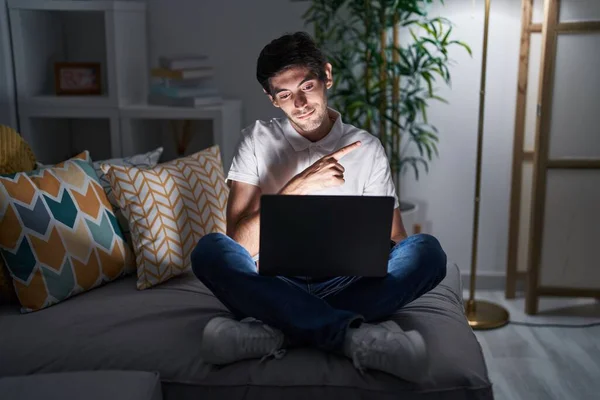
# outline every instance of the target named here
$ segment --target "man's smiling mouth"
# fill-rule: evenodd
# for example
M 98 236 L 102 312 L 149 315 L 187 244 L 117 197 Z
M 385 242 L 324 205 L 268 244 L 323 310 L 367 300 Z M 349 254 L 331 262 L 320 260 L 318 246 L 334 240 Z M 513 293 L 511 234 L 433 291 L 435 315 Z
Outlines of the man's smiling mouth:
M 308 117 L 313 114 L 315 110 L 314 109 L 309 112 L 298 116 L 297 118 L 300 119 L 304 119 Z

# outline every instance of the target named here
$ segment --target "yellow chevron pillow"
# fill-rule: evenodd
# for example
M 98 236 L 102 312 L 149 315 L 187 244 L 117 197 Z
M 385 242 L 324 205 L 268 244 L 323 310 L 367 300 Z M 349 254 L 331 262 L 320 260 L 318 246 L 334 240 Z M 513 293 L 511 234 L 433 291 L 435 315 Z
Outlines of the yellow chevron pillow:
M 102 164 L 101 168 L 107 176 L 116 199 L 129 223 L 137 267 L 137 289 L 142 290 L 160 284 L 191 269 L 190 254 L 201 237 L 212 232 L 226 232 L 226 206 L 229 190 L 225 182 L 219 147 L 214 146 L 195 154 L 160 164 L 153 168 L 143 169 L 131 166 L 122 166 Z
M 7 126 L 0 125 L 0 174 L 5 175 L 25 171 L 31 171 L 35 169 L 36 159 L 30 147 L 15 130 Z M 0 255 L 0 305 L 5 304 L 17 304 L 18 300 L 13 286 L 11 277 Z
M 107 197 L 89 159 L 89 155 L 87 151 L 54 166 L 27 172 L 21 172 L 0 177 L 0 253 L 13 280 L 14 287 L 24 313 L 43 309 L 114 280 L 133 271 L 132 257 Z

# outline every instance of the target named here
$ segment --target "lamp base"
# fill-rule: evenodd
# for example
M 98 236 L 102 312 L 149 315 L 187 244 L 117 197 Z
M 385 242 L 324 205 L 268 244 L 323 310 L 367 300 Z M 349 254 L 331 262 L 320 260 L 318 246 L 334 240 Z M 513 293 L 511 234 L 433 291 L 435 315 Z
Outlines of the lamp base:
M 465 306 L 466 315 L 470 326 L 475 330 L 493 329 L 501 327 L 505 325 L 509 322 L 509 312 L 504 308 L 491 302 L 479 300 L 468 300 Z

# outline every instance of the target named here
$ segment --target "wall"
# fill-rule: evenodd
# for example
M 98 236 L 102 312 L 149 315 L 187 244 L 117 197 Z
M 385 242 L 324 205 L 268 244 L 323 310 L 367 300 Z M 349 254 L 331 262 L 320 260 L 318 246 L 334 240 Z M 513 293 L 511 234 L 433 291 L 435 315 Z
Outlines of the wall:
M 432 8 L 432 14 L 444 15 L 455 24 L 454 35 L 472 46 L 473 53 L 472 59 L 459 49 L 450 54 L 457 64 L 452 70 L 453 82 L 452 89 L 442 89 L 441 94 L 451 105 L 433 104 L 429 113 L 431 120 L 440 130 L 440 158 L 431 165 L 431 173 L 417 182 L 410 175 L 405 178 L 401 190 L 402 195 L 424 201 L 431 232 L 440 238 L 449 255 L 467 272 L 470 266 L 478 113 L 482 47 L 484 0 L 457 0 Z M 492 0 L 488 50 L 480 210 L 478 263 L 480 275 L 503 276 L 506 270 L 512 157 L 520 41 L 521 0 Z M 569 110 L 571 116 L 579 115 L 584 109 L 591 110 L 597 99 L 592 99 L 593 90 L 585 91 L 593 81 L 589 74 L 574 71 L 585 65 L 595 65 L 593 54 L 585 58 L 586 49 L 576 49 L 587 44 L 588 52 L 597 41 L 585 41 L 574 35 L 564 35 L 575 42 L 557 54 L 566 66 L 578 59 L 587 61 L 563 70 L 570 81 L 560 88 L 557 82 L 555 95 L 554 124 L 567 121 L 560 131 L 567 132 L 571 146 L 576 142 L 571 122 L 577 120 L 579 132 L 598 132 L 593 113 L 576 117 L 564 117 L 555 111 Z M 541 45 L 541 34 L 536 34 L 531 44 L 526 133 L 526 147 L 533 150 L 539 72 Z M 562 0 L 561 5 L 561 19 L 570 20 L 598 19 L 600 15 L 600 2 L 593 0 Z M 549 195 L 547 203 L 546 225 L 559 220 L 567 207 L 552 207 L 560 197 Z M 541 23 L 543 18 L 543 0 L 534 0 L 533 22 Z M 521 248 L 527 248 L 529 231 L 520 237 Z M 582 214 L 591 219 L 597 213 L 590 209 Z M 574 224 L 568 227 L 581 232 L 582 226 Z M 526 227 L 529 212 L 521 216 Z M 573 56 L 566 50 L 579 51 L 579 56 Z M 567 229 L 567 224 L 562 224 L 561 234 Z M 559 144 L 564 150 L 567 146 L 566 141 Z M 557 236 L 546 232 L 545 238 Z M 555 137 L 552 142 L 557 145 L 560 141 Z M 566 258 L 566 247 L 561 253 Z M 553 243 L 566 243 L 555 239 Z M 592 135 L 587 143 L 593 143 Z M 531 181 L 526 175 L 523 181 Z
M 454 36 L 469 44 L 473 52 L 472 58 L 462 49 L 455 49 L 450 55 L 456 65 L 451 69 L 452 79 L 452 88 L 440 88 L 440 95 L 448 100 L 449 104 L 433 103 L 429 112 L 430 122 L 440 129 L 439 158 L 430 164 L 430 173 L 417 181 L 410 175 L 406 175 L 401 189 L 402 195 L 426 202 L 426 219 L 432 222 L 425 227 L 440 238 L 448 254 L 464 271 L 468 271 L 471 263 L 471 250 L 475 181 L 476 154 L 483 31 L 484 1 L 459 0 L 449 2 L 443 7 L 437 6 L 432 9 L 432 14 L 444 15 L 454 23 Z M 487 79 L 486 88 L 481 190 L 478 258 L 477 262 L 479 271 L 491 274 L 504 274 L 506 266 L 509 203 L 510 193 L 512 152 L 520 38 L 521 2 L 512 0 L 492 1 L 488 42 Z
M 474 51 L 472 59 L 463 50 L 452 53 L 455 64 L 452 68 L 453 89 L 441 89 L 441 95 L 449 100 L 449 105 L 433 104 L 428 115 L 440 131 L 440 158 L 431 163 L 431 173 L 417 181 L 410 175 L 405 176 L 401 191 L 402 197 L 423 201 L 429 225 L 424 227 L 439 237 L 448 254 L 464 271 L 468 271 L 470 263 L 474 183 L 483 21 L 483 0 L 453 0 L 431 10 L 453 20 L 455 36 L 469 43 Z M 245 125 L 254 120 L 280 115 L 264 96 L 254 76 L 256 59 L 262 47 L 272 39 L 286 32 L 305 29 L 301 16 L 309 4 L 282 0 L 228 0 L 205 2 L 189 0 L 149 0 L 149 52 L 153 62 L 160 55 L 196 51 L 205 52 L 212 58 L 217 69 L 217 79 L 226 95 L 243 99 Z M 486 111 L 480 228 L 479 265 L 481 271 L 504 274 L 506 256 L 510 176 L 520 29 L 520 1 L 516 0 L 493 0 L 488 53 L 488 83 Z

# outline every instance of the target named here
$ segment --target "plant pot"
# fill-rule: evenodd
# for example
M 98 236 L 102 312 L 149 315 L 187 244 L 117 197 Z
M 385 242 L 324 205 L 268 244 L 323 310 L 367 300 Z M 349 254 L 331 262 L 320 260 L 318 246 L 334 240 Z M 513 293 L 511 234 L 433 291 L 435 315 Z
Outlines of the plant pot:
M 414 225 L 418 223 L 417 217 L 418 215 L 418 205 L 415 203 L 407 201 L 400 201 L 400 207 L 401 217 L 406 231 L 409 236 L 415 233 Z

